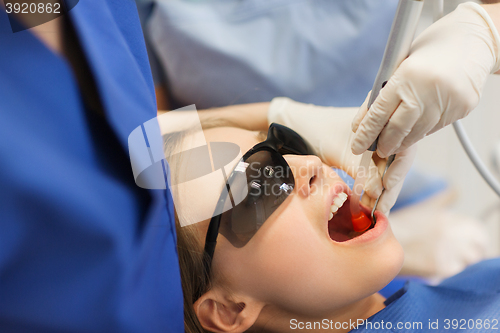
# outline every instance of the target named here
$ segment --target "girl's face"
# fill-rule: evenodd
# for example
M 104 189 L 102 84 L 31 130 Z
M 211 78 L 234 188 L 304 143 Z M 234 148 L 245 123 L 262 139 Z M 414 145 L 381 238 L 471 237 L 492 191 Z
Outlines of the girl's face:
M 376 226 L 362 235 L 349 233 L 350 219 L 349 199 L 345 202 L 334 217 L 329 222 L 332 203 L 344 195 L 338 193 L 350 193 L 349 189 L 331 168 L 322 163 L 318 157 L 308 156 L 284 155 L 285 159 L 292 169 L 295 180 L 295 187 L 292 194 L 285 201 L 265 222 L 245 246 L 237 249 L 220 233 L 213 261 L 213 270 L 220 272 L 227 287 L 235 293 L 243 293 L 266 304 L 270 304 L 293 314 L 321 318 L 381 290 L 399 271 L 403 261 L 403 250 L 394 237 L 386 217 L 379 213 Z M 239 145 L 243 154 L 258 142 L 256 132 L 233 128 L 213 128 L 204 132 L 207 141 L 230 141 Z

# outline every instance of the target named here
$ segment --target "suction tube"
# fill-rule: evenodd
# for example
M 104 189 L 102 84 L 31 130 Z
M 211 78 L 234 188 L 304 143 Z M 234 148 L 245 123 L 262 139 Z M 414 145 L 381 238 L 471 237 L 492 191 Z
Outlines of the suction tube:
M 471 161 L 474 165 L 479 173 L 497 195 L 500 197 L 500 184 L 494 176 L 490 172 L 481 159 L 475 150 L 471 142 L 466 133 L 462 124 L 459 120 L 455 122 L 454 121 L 453 126 L 458 138 Z

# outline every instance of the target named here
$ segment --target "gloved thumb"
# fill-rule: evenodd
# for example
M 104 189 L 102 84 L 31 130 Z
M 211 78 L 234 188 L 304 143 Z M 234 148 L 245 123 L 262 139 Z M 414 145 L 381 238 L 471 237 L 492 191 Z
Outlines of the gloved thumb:
M 404 151 L 395 155 L 395 159 L 388 169 L 384 177 L 383 181 L 383 185 L 386 191 L 390 191 L 397 186 L 400 182 L 402 183 L 405 177 L 409 171 L 415 158 L 417 149 L 417 145 L 415 144 L 408 148 Z
M 383 182 L 384 190 L 378 204 L 377 209 L 387 215 L 389 211 L 394 205 L 398 197 L 404 182 L 404 180 L 412 165 L 417 152 L 417 145 L 415 144 L 402 152 L 395 155 L 395 158 L 392 164 L 391 164 L 383 178 Z
M 378 198 L 382 194 L 383 188 L 383 184 L 381 176 L 379 169 L 373 160 L 370 163 L 369 175 L 364 187 L 364 190 L 367 195 L 374 199 Z
M 397 200 L 399 194 L 403 185 L 403 181 L 399 183 L 394 187 L 390 190 L 385 190 L 382 195 L 377 206 L 377 210 L 382 212 L 383 213 L 387 216 L 388 216 L 391 208 L 393 207 Z

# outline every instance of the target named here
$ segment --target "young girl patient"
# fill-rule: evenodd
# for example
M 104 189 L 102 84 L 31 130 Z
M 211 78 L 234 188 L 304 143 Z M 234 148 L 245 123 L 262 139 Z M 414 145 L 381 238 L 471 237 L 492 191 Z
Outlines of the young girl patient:
M 397 275 L 403 263 L 403 251 L 392 232 L 385 215 L 377 211 L 375 226 L 362 233 L 354 233 L 350 219 L 349 199 L 350 190 L 337 174 L 320 160 L 300 136 L 284 126 L 272 124 L 268 133 L 254 132 L 231 126 L 205 126 L 203 132 L 207 142 L 231 142 L 238 145 L 244 155 L 242 160 L 235 159 L 226 170 L 234 170 L 223 175 L 228 181 L 208 179 L 203 188 L 213 191 L 203 199 L 189 201 L 190 195 L 199 189 L 184 187 L 173 194 L 188 200 L 188 209 L 177 210 L 178 250 L 184 294 L 186 332 L 258 332 L 285 332 L 303 329 L 348 331 L 352 330 L 403 331 L 430 330 L 429 325 L 452 329 L 453 319 L 473 319 L 474 328 L 498 325 L 500 310 L 500 263 L 496 260 L 477 265 L 437 287 L 410 284 L 387 300 L 377 293 Z M 189 131 L 183 134 L 170 135 L 165 142 L 166 157 L 187 143 L 196 133 Z M 176 183 L 187 168 L 182 158 L 171 164 L 172 185 Z M 192 213 L 202 210 L 213 212 L 214 217 L 192 224 L 186 223 Z

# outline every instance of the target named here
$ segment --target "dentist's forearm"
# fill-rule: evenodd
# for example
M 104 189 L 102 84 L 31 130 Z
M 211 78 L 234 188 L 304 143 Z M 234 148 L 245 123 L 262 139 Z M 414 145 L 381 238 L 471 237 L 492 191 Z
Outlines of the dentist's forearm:
M 262 102 L 260 103 L 255 103 L 235 105 L 228 106 L 226 107 L 202 110 L 201 115 L 206 117 L 224 119 L 237 126 L 248 130 L 255 131 L 267 130 L 268 126 L 267 114 L 268 112 L 270 102 Z
M 247 130 L 256 131 L 266 130 L 268 128 L 267 115 L 269 106 L 269 102 L 263 102 L 259 103 L 255 103 L 235 105 L 227 106 L 225 107 L 200 110 L 199 115 L 203 120 L 208 118 L 213 119 L 220 119 L 226 121 L 230 124 Z M 158 110 L 158 116 L 168 111 L 162 111 Z

